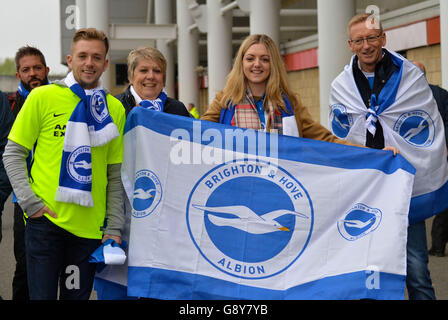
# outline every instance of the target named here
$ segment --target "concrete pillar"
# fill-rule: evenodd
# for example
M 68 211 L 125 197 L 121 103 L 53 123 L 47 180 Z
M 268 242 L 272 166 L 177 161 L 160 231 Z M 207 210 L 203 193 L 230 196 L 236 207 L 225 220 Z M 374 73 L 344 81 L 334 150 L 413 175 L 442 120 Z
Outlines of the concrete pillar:
M 272 38 L 277 45 L 279 45 L 280 15 L 280 7 L 281 1 L 277 0 L 250 0 L 250 34 L 265 34 Z
M 109 37 L 109 0 L 96 0 L 94 1 L 88 1 L 88 5 L 86 7 L 86 27 L 92 27 L 100 30 L 104 32 Z M 103 86 L 108 89 L 112 87 L 110 67 L 112 66 L 110 64 L 107 69 L 103 74 L 101 78 Z M 110 55 L 108 53 L 108 58 Z
M 224 88 L 227 76 L 231 69 L 232 65 L 232 15 L 231 11 L 221 15 L 221 9 L 223 5 L 220 0 L 207 0 L 207 47 L 208 69 L 208 77 L 209 81 L 208 94 L 209 103 L 212 102 L 217 92 Z
M 156 42 L 156 46 L 159 51 L 164 55 L 167 61 L 166 80 L 165 90 L 166 90 L 169 97 L 175 97 L 175 65 L 173 47 L 167 40 L 162 39 L 158 39 Z M 171 24 L 173 19 L 172 18 L 172 0 L 155 0 L 155 14 L 154 16 L 155 20 L 155 24 Z
M 77 14 L 78 14 L 76 18 L 76 29 L 85 28 L 87 24 L 87 19 L 86 15 L 87 9 L 86 0 L 76 0 Z
M 189 28 L 194 22 L 188 8 L 187 1 L 183 0 L 176 0 L 176 10 L 178 30 L 178 40 L 177 44 L 178 50 L 178 73 L 179 95 L 179 100 L 183 102 L 186 105 L 191 102 L 197 106 L 199 102 L 197 79 L 196 71 L 195 70 L 199 63 L 199 34 L 197 28 L 190 30 Z
M 444 0 L 440 0 L 440 17 L 441 39 L 441 63 L 442 83 L 442 87 L 448 91 L 448 1 Z
M 348 38 L 347 29 L 348 22 L 355 14 L 356 7 L 355 0 L 317 0 L 318 18 L 318 52 L 319 74 L 320 102 L 320 123 L 328 128 L 329 110 L 329 95 L 332 82 L 335 78 L 343 69 L 345 65 L 349 63 L 352 54 L 347 43 Z

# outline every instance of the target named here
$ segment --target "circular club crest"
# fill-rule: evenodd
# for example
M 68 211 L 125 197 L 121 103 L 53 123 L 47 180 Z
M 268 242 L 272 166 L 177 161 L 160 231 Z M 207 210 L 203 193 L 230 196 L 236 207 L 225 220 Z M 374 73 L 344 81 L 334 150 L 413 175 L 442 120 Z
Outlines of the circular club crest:
M 435 126 L 433 121 L 427 112 L 420 110 L 415 111 L 407 112 L 401 115 L 398 119 L 394 125 L 394 131 L 398 133 L 406 142 L 414 146 L 419 147 L 429 147 L 433 143 L 435 135 Z
M 84 184 L 91 183 L 92 179 L 91 149 L 90 146 L 81 146 L 76 149 L 72 152 L 70 154 L 68 158 L 67 165 L 67 171 L 72 179 L 80 183 Z
M 346 138 L 348 134 L 353 123 L 352 116 L 348 114 L 345 106 L 341 104 L 335 104 L 330 106 L 330 122 L 333 132 L 337 137 L 342 138 Z
M 160 181 L 156 175 L 152 171 L 144 169 L 137 172 L 134 187 L 134 191 L 132 205 L 132 216 L 138 218 L 142 218 L 147 216 L 151 214 L 161 201 L 162 195 L 162 187 Z
M 90 101 L 90 112 L 97 122 L 103 122 L 107 117 L 109 113 L 106 107 L 106 98 L 102 92 L 98 90 L 95 90 L 92 95 Z
M 163 105 L 161 101 L 154 100 L 152 101 L 148 101 L 143 105 L 147 108 L 146 109 L 157 111 L 163 111 Z
M 353 241 L 358 239 L 376 230 L 380 223 L 382 218 L 382 214 L 380 210 L 376 208 L 372 208 L 364 204 L 358 203 L 345 215 L 344 219 L 339 220 L 337 223 L 338 230 L 342 237 L 349 241 Z
M 264 161 L 246 159 L 233 161 L 217 166 L 202 177 L 195 185 L 189 197 L 187 208 L 187 224 L 190 235 L 195 245 L 203 257 L 218 270 L 233 276 L 248 279 L 261 279 L 271 277 L 284 271 L 298 259 L 305 249 L 311 236 L 313 223 L 313 209 L 310 197 L 299 181 L 282 168 Z

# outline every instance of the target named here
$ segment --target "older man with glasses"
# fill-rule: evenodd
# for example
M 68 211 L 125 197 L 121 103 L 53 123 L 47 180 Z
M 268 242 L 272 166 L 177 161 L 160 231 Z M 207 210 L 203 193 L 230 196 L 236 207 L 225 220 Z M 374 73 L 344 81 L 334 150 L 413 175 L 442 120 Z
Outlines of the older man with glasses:
M 443 132 L 443 123 L 429 87 L 421 71 L 417 67 L 397 53 L 385 49 L 386 36 L 379 19 L 372 21 L 370 14 L 359 14 L 352 18 L 348 25 L 349 38 L 348 43 L 354 55 L 341 74 L 333 81 L 330 96 L 330 125 L 334 133 L 340 138 L 375 149 L 383 149 L 385 145 L 395 147 L 416 169 L 411 205 L 410 204 L 407 249 L 407 273 L 406 282 L 409 299 L 436 299 L 428 267 L 428 253 L 426 239 L 425 219 L 442 211 L 447 201 L 438 196 L 438 192 L 446 193 L 448 189 L 448 168 L 446 162 L 446 147 Z
M 348 41 L 351 51 L 356 55 L 355 59 L 357 63 L 353 64 L 353 72 L 354 78 L 360 92 L 365 105 L 369 106 L 372 93 L 379 93 L 389 79 L 392 74 L 396 71 L 397 67 L 393 64 L 388 51 L 382 49 L 386 42 L 386 36 L 382 28 L 378 29 L 371 29 L 367 28 L 365 23 L 361 22 L 355 23 L 359 20 L 354 19 L 349 25 L 349 31 L 350 39 Z M 384 148 L 384 138 L 381 124 L 377 122 L 375 135 L 367 131 L 366 147 L 381 149 Z M 365 16 L 361 14 L 360 18 Z M 376 69 L 379 71 L 375 74 Z

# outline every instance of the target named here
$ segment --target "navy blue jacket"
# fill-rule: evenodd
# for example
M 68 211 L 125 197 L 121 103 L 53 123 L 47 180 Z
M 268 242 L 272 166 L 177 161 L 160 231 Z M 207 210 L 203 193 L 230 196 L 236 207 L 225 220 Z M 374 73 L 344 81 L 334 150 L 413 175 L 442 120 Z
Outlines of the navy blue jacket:
M 11 193 L 12 189 L 3 164 L 3 160 L 2 160 L 5 147 L 7 143 L 7 138 L 11 129 L 14 119 L 7 97 L 4 93 L 0 91 L 0 216 L 3 210 L 5 202 Z M 1 222 L 0 225 L 1 228 Z
M 438 86 L 429 84 L 431 85 L 429 85 L 432 91 L 437 104 L 438 108 L 443 120 L 445 131 L 445 136 L 447 145 L 448 147 L 448 91 Z
M 399 69 L 393 62 L 391 55 L 387 50 L 383 50 L 384 55 L 380 62 L 378 62 L 375 68 L 375 78 L 372 90 L 368 81 L 358 66 L 358 57 L 355 57 L 353 65 L 353 72 L 355 81 L 367 109 L 370 107 L 370 99 L 373 92 L 377 97 L 391 76 Z M 385 148 L 384 141 L 384 136 L 383 129 L 379 121 L 376 124 L 376 132 L 374 137 L 367 129 L 366 136 L 366 140 L 365 145 L 370 148 L 381 149 Z

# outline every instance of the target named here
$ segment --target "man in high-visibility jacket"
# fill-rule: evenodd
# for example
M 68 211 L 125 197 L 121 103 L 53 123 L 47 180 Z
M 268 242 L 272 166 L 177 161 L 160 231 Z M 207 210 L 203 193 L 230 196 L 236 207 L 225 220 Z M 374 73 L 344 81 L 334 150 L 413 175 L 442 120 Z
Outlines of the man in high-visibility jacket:
M 189 103 L 187 107 L 187 108 L 189 112 L 195 119 L 199 119 L 199 114 L 196 108 L 193 103 Z

